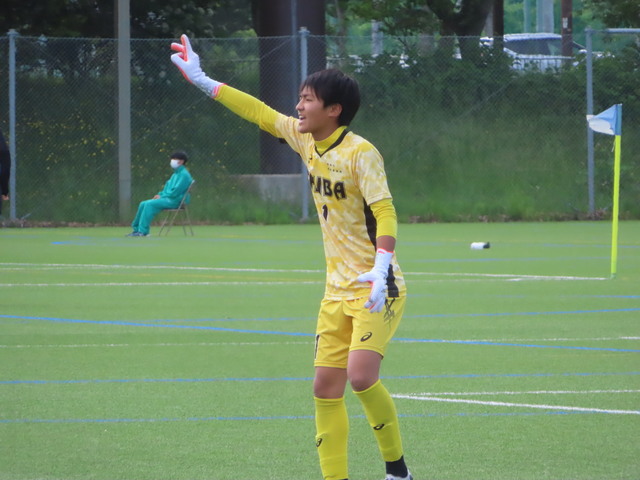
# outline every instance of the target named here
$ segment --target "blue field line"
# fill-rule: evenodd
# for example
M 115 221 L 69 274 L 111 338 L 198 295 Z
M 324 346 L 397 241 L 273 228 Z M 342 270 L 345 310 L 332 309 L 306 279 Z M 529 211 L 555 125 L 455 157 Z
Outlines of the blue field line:
M 629 307 L 625 308 L 613 308 L 582 310 L 531 311 L 511 312 L 465 313 L 418 314 L 416 315 L 405 315 L 404 318 L 458 318 L 520 316 L 563 315 L 588 314 L 609 313 L 625 313 L 640 312 L 640 307 Z M 69 323 L 90 323 L 107 324 L 110 322 L 115 325 L 138 326 L 153 326 L 145 323 L 136 323 L 120 321 L 104 321 L 82 320 L 39 316 L 7 315 L 0 314 L 0 318 L 22 320 L 42 320 L 54 322 Z M 315 317 L 302 317 L 298 318 L 278 317 L 261 317 L 259 318 L 244 318 L 240 319 L 228 318 L 193 319 L 169 320 L 147 320 L 151 322 L 174 321 L 209 321 L 213 322 L 226 321 L 230 322 L 237 321 L 259 321 L 302 320 L 315 319 Z M 640 298 L 638 295 L 596 295 L 594 296 L 586 296 L 586 298 L 615 298 L 636 299 Z M 153 325 L 158 326 L 171 327 L 175 325 Z M 218 329 L 218 327 L 210 327 L 210 329 Z M 279 332 L 285 336 L 286 333 Z M 182 328 L 176 325 L 175 328 Z
M 430 343 L 453 344 L 467 345 L 486 346 L 493 346 L 516 347 L 527 348 L 550 349 L 578 350 L 585 351 L 604 351 L 615 352 L 640 353 L 640 349 L 627 349 L 621 348 L 599 347 L 572 346 L 566 345 L 523 344 L 516 343 L 473 340 L 454 340 L 432 339 L 393 338 L 395 342 L 414 343 Z
M 0 385 L 61 385 L 84 384 L 111 384 L 118 383 L 122 384 L 137 383 L 205 383 L 228 382 L 263 382 L 296 381 L 311 381 L 313 377 L 227 377 L 223 378 L 186 378 L 154 379 L 150 378 L 144 379 L 112 379 L 48 380 L 20 380 L 0 381 Z
M 303 337 L 315 337 L 313 333 L 295 332 L 289 332 L 266 330 L 258 330 L 234 328 L 220 327 L 197 325 L 184 325 L 161 323 L 148 323 L 125 321 L 120 321 L 110 320 L 104 321 L 80 319 L 72 319 L 49 317 L 16 316 L 10 315 L 0 315 L 0 318 L 5 318 L 25 320 L 39 320 L 57 323 L 86 324 L 99 325 L 107 325 L 131 327 L 148 327 L 178 329 L 201 330 L 240 333 L 249 333 L 267 335 L 277 335 Z
M 222 421 L 251 421 L 314 420 L 314 415 L 278 415 L 274 416 L 219 416 L 172 418 L 168 417 L 162 418 L 124 418 L 84 419 L 78 418 L 56 419 L 31 419 L 27 418 L 17 419 L 0 419 L 0 425 L 23 424 L 89 424 L 144 423 L 199 422 Z M 499 413 L 477 412 L 439 413 L 399 414 L 398 418 L 441 418 L 464 417 L 502 417 L 525 416 L 568 415 L 577 415 L 596 414 L 600 412 L 582 412 L 555 410 L 536 412 L 509 412 Z M 350 415 L 350 419 L 366 419 L 365 415 Z
M 534 312 L 536 311 L 524 312 L 504 312 L 482 313 L 465 313 L 467 314 L 453 313 L 414 315 L 410 318 L 447 318 L 470 317 L 489 317 L 520 316 L 558 315 L 590 314 L 605 313 L 619 313 L 640 312 L 640 307 L 631 307 L 627 308 L 618 308 L 586 310 L 546 311 Z M 636 297 L 628 297 L 632 299 Z
M 0 318 L 5 318 L 27 320 L 40 320 L 59 323 L 103 325 L 110 325 L 130 327 L 145 327 L 193 330 L 197 330 L 265 335 L 277 335 L 313 338 L 316 334 L 303 332 L 293 332 L 266 330 L 259 330 L 199 325 L 183 325 L 160 323 L 148 323 L 124 321 L 106 321 L 44 317 L 17 316 L 11 315 L 0 315 Z M 624 353 L 640 353 L 640 349 L 634 349 L 599 347 L 571 346 L 565 345 L 523 344 L 504 342 L 497 342 L 474 340 L 419 339 L 411 338 L 395 338 L 393 342 L 416 343 L 431 343 L 512 347 L 571 350 L 619 352 Z M 614 311 L 640 311 L 639 309 L 620 309 Z M 482 316 L 484 314 L 470 314 Z M 514 315 L 505 313 L 504 315 Z
M 308 316 L 306 317 L 258 317 L 247 319 L 249 318 L 201 318 L 169 319 L 159 319 L 147 320 L 154 324 L 170 323 L 173 324 L 177 324 L 180 322 L 202 322 L 200 323 L 209 322 L 248 322 L 246 321 L 255 322 L 280 322 L 311 321 L 315 322 L 316 318 Z
M 610 294 L 606 295 L 602 294 L 598 295 L 594 294 L 595 295 L 571 295 L 572 297 L 583 298 L 604 298 L 627 299 L 640 299 L 640 295 L 634 295 L 628 294 L 630 295 L 616 294 Z
M 156 379 L 149 378 L 137 379 L 89 379 L 67 380 L 8 380 L 0 381 L 0 386 L 5 385 L 67 385 L 90 384 L 101 384 L 164 383 L 205 383 L 228 382 L 280 382 L 299 381 L 308 382 L 312 381 L 313 377 L 224 377 L 220 378 L 178 378 Z M 636 372 L 575 372 L 553 373 L 516 373 L 494 374 L 439 374 L 380 376 L 384 380 L 411 380 L 434 379 L 470 379 L 493 378 L 535 378 L 568 377 L 620 376 L 633 376 L 640 375 L 640 371 Z

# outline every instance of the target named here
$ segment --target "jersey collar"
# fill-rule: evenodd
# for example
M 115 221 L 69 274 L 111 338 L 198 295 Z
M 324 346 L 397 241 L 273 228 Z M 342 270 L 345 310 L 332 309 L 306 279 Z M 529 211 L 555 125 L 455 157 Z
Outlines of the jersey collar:
M 333 148 L 339 145 L 342 141 L 348 132 L 347 126 L 339 126 L 330 136 L 323 140 L 315 142 L 315 149 L 317 153 L 321 156 Z

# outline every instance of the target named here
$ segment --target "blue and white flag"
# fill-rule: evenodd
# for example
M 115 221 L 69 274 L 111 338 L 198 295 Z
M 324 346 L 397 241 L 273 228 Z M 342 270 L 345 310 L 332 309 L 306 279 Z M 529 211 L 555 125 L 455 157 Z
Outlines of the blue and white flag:
M 622 104 L 617 104 L 613 106 L 597 115 L 587 115 L 587 120 L 590 128 L 596 132 L 611 135 L 621 135 Z

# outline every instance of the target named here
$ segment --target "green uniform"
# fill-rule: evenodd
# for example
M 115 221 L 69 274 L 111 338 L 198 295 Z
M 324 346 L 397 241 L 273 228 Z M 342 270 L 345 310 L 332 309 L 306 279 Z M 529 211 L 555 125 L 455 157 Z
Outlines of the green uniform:
M 132 223 L 132 227 L 135 232 L 139 232 L 145 235 L 149 234 L 151 223 L 157 214 L 164 209 L 173 208 L 177 208 L 186 191 L 187 191 L 193 180 L 191 175 L 184 165 L 180 165 L 175 171 L 158 194 L 161 198 L 147 200 L 140 202 L 136 216 Z M 189 204 L 190 198 L 186 198 L 185 203 Z

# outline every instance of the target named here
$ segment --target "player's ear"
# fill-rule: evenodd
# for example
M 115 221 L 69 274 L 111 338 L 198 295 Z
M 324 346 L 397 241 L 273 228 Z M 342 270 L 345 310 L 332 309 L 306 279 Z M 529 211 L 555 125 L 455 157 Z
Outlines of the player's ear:
M 338 103 L 334 103 L 336 104 L 329 105 L 327 108 L 330 117 L 333 117 L 338 118 L 342 112 L 342 105 Z

